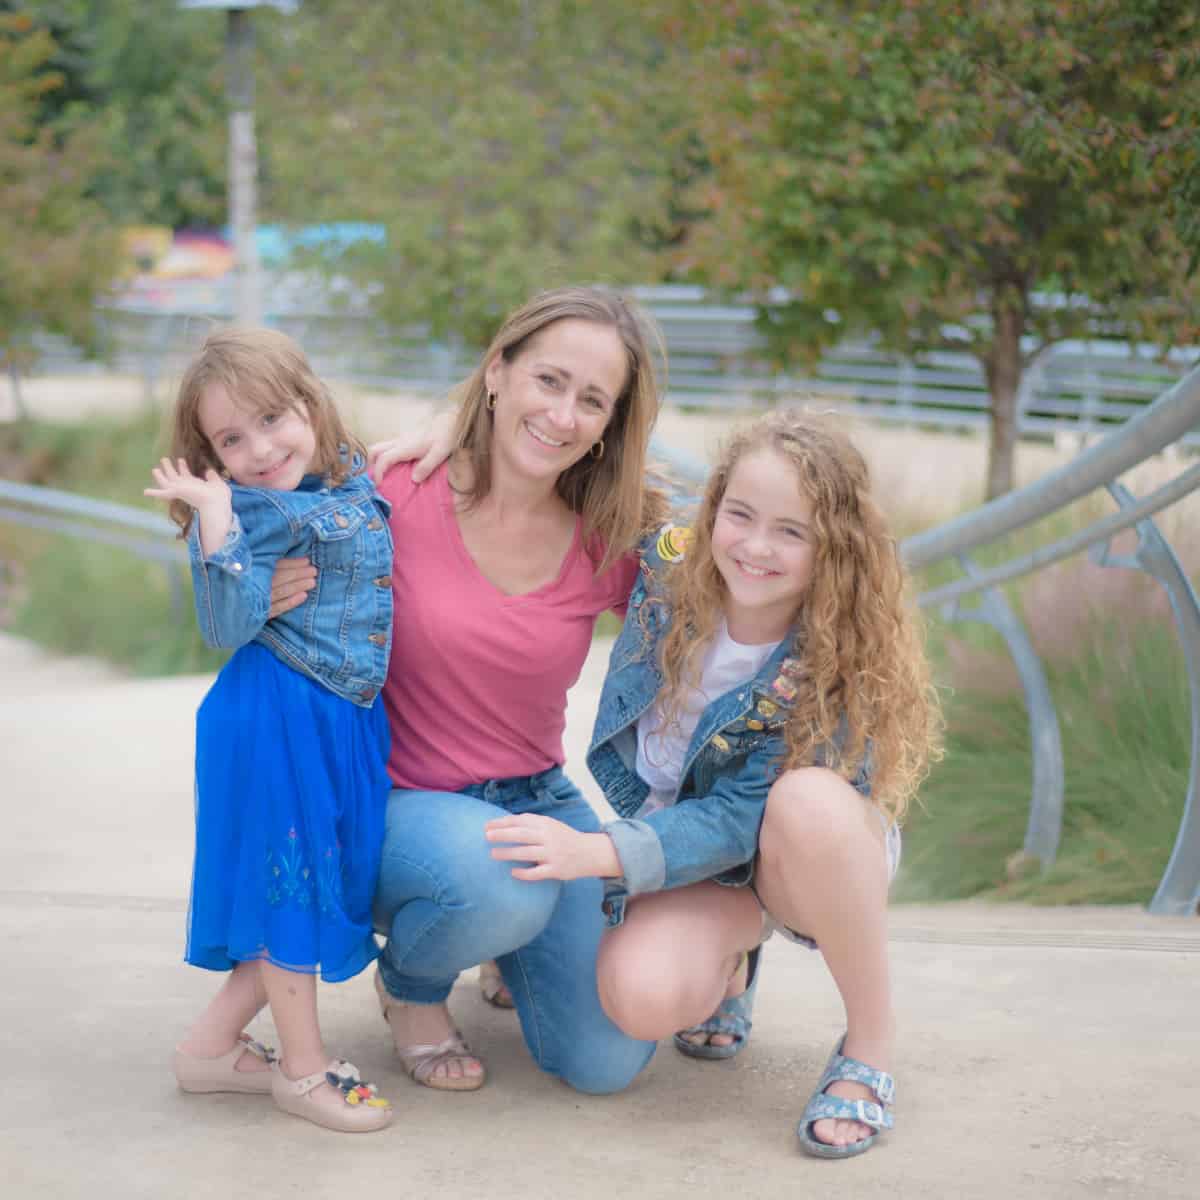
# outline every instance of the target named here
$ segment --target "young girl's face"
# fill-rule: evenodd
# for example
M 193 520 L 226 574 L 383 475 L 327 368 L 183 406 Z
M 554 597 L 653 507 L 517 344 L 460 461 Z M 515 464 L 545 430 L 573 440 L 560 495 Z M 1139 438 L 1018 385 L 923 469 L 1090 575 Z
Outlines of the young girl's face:
M 228 474 L 239 485 L 293 491 L 309 471 L 316 452 L 315 434 L 308 419 L 298 408 L 289 407 L 277 410 L 256 410 L 247 405 L 239 405 L 222 384 L 213 381 L 205 387 L 198 404 L 200 426 Z
M 735 465 L 716 513 L 711 540 L 714 561 L 726 585 L 725 614 L 730 634 L 736 642 L 760 644 L 781 640 L 793 624 L 809 586 L 816 556 L 811 503 L 801 492 L 795 469 L 788 459 L 769 447 L 745 455 Z

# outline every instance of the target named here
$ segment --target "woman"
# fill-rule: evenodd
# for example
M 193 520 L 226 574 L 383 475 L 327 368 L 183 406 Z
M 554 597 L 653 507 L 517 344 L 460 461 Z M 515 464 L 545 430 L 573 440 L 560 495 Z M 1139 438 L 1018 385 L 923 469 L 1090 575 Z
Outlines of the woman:
M 383 692 L 392 734 L 391 792 L 375 909 L 376 927 L 387 936 L 375 984 L 399 1054 L 413 1080 L 443 1090 L 472 1090 L 484 1082 L 484 1067 L 454 1028 L 444 1003 L 460 970 L 495 958 L 515 1003 L 529 1050 L 540 1067 L 584 1092 L 607 1093 L 626 1087 L 651 1058 L 655 1044 L 627 1037 L 604 1014 L 597 995 L 595 965 L 603 924 L 599 880 L 560 882 L 492 860 L 483 830 L 491 819 L 525 813 L 551 815 L 576 830 L 598 831 L 598 818 L 562 771 L 566 694 L 581 670 L 597 615 L 608 608 L 623 612 L 637 574 L 636 545 L 664 517 L 665 500 L 644 484 L 647 445 L 658 407 L 645 321 L 620 296 L 596 288 L 566 288 L 542 294 L 508 317 L 474 374 L 459 388 L 454 454 L 417 487 L 410 463 L 385 472 L 379 491 L 391 502 L 395 563 L 390 581 L 396 614 L 390 670 Z M 315 580 L 310 567 L 277 573 L 274 612 L 283 610 Z

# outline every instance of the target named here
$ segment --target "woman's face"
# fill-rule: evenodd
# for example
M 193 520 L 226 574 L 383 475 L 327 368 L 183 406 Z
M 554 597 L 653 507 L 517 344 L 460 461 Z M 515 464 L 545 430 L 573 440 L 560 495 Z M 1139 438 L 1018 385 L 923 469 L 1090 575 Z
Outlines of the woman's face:
M 488 390 L 496 396 L 493 418 L 492 461 L 528 478 L 554 479 L 580 459 L 603 437 L 628 376 L 627 355 L 621 338 L 613 327 L 577 318 L 565 318 L 545 327 L 527 340 L 515 359 L 508 363 L 500 355 L 489 364 L 485 374 Z

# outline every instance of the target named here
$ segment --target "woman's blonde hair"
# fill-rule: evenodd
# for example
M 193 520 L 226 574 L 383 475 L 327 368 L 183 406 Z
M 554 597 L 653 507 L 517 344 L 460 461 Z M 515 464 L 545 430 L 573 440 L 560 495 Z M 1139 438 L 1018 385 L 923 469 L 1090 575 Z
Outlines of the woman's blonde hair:
M 652 343 L 666 363 L 665 347 L 655 326 L 633 303 L 616 292 L 597 287 L 572 286 L 541 292 L 511 314 L 501 326 L 478 367 L 451 395 L 458 405 L 454 449 L 463 453 L 470 468 L 470 481 L 463 491 L 468 507 L 480 503 L 491 490 L 492 415 L 488 408 L 487 366 L 499 357 L 511 364 L 534 336 L 556 322 L 574 318 L 614 329 L 626 352 L 627 376 L 603 436 L 604 450 L 599 459 L 587 453 L 557 478 L 557 493 L 572 511 L 582 516 L 586 545 L 603 547 L 597 570 L 602 571 L 617 557 L 633 548 L 645 533 L 663 521 L 667 505 L 662 492 L 646 485 L 647 449 L 659 406 L 659 394 L 650 349 Z
M 169 456 L 173 459 L 183 458 L 194 475 L 203 476 L 207 469 L 223 470 L 219 456 L 200 426 L 199 403 L 208 385 L 218 382 L 235 402 L 255 413 L 294 410 L 304 416 L 312 427 L 316 446 L 311 471 L 322 475 L 335 487 L 352 474 L 355 454 L 365 457 L 363 445 L 347 431 L 326 385 L 316 376 L 300 346 L 286 334 L 269 328 L 225 328 L 210 333 L 181 379 L 171 423 Z M 185 536 L 190 528 L 193 510 L 187 503 L 176 499 L 169 504 L 169 514 Z
M 786 720 L 784 770 L 819 763 L 852 780 L 868 759 L 874 803 L 898 821 L 939 749 L 940 711 L 924 652 L 921 623 L 907 592 L 907 579 L 885 519 L 870 493 L 867 464 L 850 439 L 825 420 L 795 409 L 773 413 L 734 432 L 708 482 L 691 543 L 684 558 L 671 569 L 664 598 L 670 609 L 671 625 L 661 644 L 664 718 L 677 721 L 686 687 L 698 683 L 705 652 L 722 619 L 726 589 L 712 554 L 712 530 L 734 468 L 746 456 L 768 448 L 786 459 L 795 470 L 798 488 L 811 504 L 814 556 L 811 580 L 796 621 L 790 652 L 801 666 L 791 679 L 798 689 Z

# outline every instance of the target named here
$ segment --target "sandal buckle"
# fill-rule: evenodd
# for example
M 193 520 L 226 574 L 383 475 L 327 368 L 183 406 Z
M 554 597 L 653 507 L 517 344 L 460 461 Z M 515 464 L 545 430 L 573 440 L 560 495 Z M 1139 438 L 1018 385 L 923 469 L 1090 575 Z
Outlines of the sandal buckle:
M 879 1129 L 884 1123 L 884 1112 L 882 1106 L 873 1102 L 862 1100 L 856 1102 L 857 1118 L 860 1122 Z

